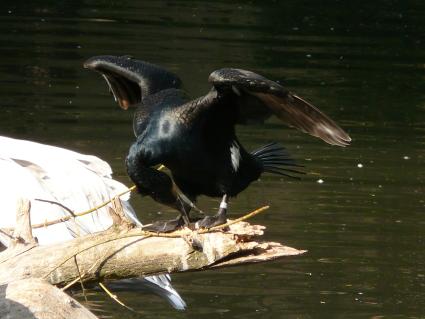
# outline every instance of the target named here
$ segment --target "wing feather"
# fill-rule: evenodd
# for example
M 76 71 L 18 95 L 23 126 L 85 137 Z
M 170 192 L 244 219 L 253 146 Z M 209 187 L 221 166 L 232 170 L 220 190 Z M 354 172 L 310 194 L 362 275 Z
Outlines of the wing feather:
M 129 56 L 96 56 L 89 59 L 84 63 L 84 67 L 101 73 L 108 85 L 110 90 L 118 104 L 124 109 L 139 103 L 142 98 L 168 88 L 179 88 L 181 85 L 181 80 L 174 74 L 156 65 L 143 61 L 134 59 Z
M 253 72 L 239 69 L 221 69 L 211 73 L 209 80 L 214 86 L 219 93 L 219 96 L 226 96 L 231 95 L 240 107 L 240 113 L 244 114 L 244 110 L 261 104 L 266 109 L 270 110 L 281 120 L 286 124 L 308 134 L 319 138 L 332 145 L 347 146 L 351 140 L 348 134 L 331 119 L 316 107 L 298 96 L 285 89 L 279 84 Z

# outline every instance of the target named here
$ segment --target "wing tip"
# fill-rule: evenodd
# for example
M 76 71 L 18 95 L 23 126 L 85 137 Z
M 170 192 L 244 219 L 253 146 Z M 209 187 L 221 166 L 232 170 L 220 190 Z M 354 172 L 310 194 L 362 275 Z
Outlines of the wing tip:
M 85 61 L 84 60 L 83 67 L 86 69 L 95 69 L 101 64 L 109 60 L 111 60 L 111 58 L 115 58 L 115 56 L 103 55 L 99 55 L 101 56 L 95 56 L 91 57 Z
M 332 145 L 343 147 L 349 146 L 352 140 L 350 136 L 337 124 L 330 118 L 316 107 L 299 96 L 295 94 L 291 94 L 291 97 L 295 99 L 299 103 L 303 104 L 316 111 L 318 116 L 319 114 L 322 119 L 322 129 L 325 134 L 321 135 L 322 134 L 314 135 L 317 137 Z M 328 135 L 327 139 L 325 136 Z
M 341 131 L 336 134 L 330 134 L 326 135 L 322 134 L 314 135 L 317 137 L 321 139 L 327 143 L 334 146 L 345 147 L 350 146 L 352 141 L 351 137 L 347 134 L 341 129 L 340 128 Z
M 121 65 L 125 66 L 127 62 L 131 62 L 128 60 L 133 60 L 133 57 L 129 55 L 118 56 L 110 55 L 97 55 L 99 56 L 94 56 L 87 59 L 83 64 L 83 68 L 95 70 L 99 68 L 97 67 L 109 65 L 113 66 L 118 67 Z
M 351 137 L 341 128 L 338 125 L 338 133 L 335 137 L 337 147 L 338 146 L 345 147 L 350 145 L 352 141 Z

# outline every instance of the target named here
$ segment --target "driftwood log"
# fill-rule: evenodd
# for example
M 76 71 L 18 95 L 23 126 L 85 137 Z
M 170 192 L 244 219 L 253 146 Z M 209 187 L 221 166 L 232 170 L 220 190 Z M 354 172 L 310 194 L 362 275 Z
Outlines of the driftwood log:
M 113 214 L 114 225 L 109 230 L 74 239 L 64 243 L 48 246 L 38 246 L 32 235 L 30 225 L 29 202 L 23 201 L 17 216 L 17 226 L 13 234 L 13 244 L 5 251 L 0 254 L 0 310 L 0 318 L 95 318 L 91 313 L 70 297 L 59 297 L 64 293 L 52 285 L 61 287 L 79 282 L 111 280 L 159 274 L 198 270 L 271 260 L 285 256 L 299 255 L 306 252 L 272 242 L 262 242 L 257 239 L 264 233 L 265 226 L 251 225 L 246 222 L 239 222 L 228 226 L 226 230 L 206 231 L 194 231 L 187 229 L 168 234 L 155 234 L 146 232 L 130 223 L 125 217 L 120 208 L 119 202 L 115 204 Z M 55 298 L 62 299 L 61 303 L 54 303 L 55 311 L 51 312 Z M 31 298 L 29 291 L 35 293 L 39 298 Z
M 68 318 L 93 319 L 98 318 L 78 302 L 56 287 L 41 279 L 30 278 L 28 279 L 12 281 L 7 285 L 0 286 L 0 318 L 5 319 L 25 319 L 30 318 L 45 319 Z

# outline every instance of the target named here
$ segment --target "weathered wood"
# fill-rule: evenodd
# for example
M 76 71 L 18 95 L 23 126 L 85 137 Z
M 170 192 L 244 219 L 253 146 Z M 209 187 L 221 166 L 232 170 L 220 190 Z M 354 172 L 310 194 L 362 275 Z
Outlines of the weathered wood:
M 297 255 L 306 252 L 271 242 L 259 242 L 254 239 L 263 235 L 265 227 L 237 220 L 233 221 L 225 232 L 221 230 L 206 232 L 205 230 L 197 231 L 186 229 L 169 234 L 155 234 L 146 232 L 139 228 L 135 228 L 131 221 L 125 215 L 118 199 L 113 202 L 113 207 L 110 211 L 114 224 L 109 230 L 85 236 L 60 244 L 48 246 L 38 246 L 32 235 L 30 226 L 29 201 L 22 201 L 17 214 L 17 224 L 11 240 L 14 244 L 0 254 L 0 318 L 42 319 L 47 318 L 96 318 L 93 314 L 74 300 L 52 285 L 72 285 L 78 281 L 100 281 L 106 279 L 119 279 L 185 271 L 189 271 L 267 261 L 285 256 Z M 250 213 L 256 215 L 261 209 Z
M 31 207 L 31 203 L 28 199 L 20 198 L 18 202 L 16 214 L 16 226 L 13 233 L 14 241 L 13 239 L 11 243 L 12 247 L 16 247 L 18 245 L 25 245 L 29 244 L 30 245 L 36 243 L 36 242 L 32 234 L 30 212 Z
M 245 222 L 241 222 L 231 226 L 229 231 L 224 232 L 220 231 L 202 234 L 188 230 L 179 231 L 165 237 L 153 237 L 143 236 L 141 230 L 137 228 L 124 231 L 120 228 L 75 239 L 65 243 L 49 246 L 37 246 L 22 254 L 10 256 L 5 260 L 0 253 L 0 284 L 8 283 L 14 280 L 29 278 L 46 278 L 51 284 L 64 285 L 78 278 L 78 271 L 73 256 L 76 255 L 77 262 L 84 281 L 90 281 L 108 279 L 127 278 L 143 276 L 203 269 L 228 265 L 264 261 L 281 257 L 301 254 L 305 251 L 289 248 L 277 243 L 258 242 L 253 239 L 263 234 L 263 226 L 253 226 Z
M 46 282 L 45 280 L 31 278 L 22 280 L 14 281 L 7 285 L 0 286 L 0 318 L 9 319 L 94 319 L 98 317 L 85 308 L 78 302 L 59 289 Z
M 120 227 L 128 229 L 133 228 L 134 224 L 128 217 L 124 212 L 124 210 L 120 198 L 116 196 L 111 200 L 112 208 L 108 207 L 109 209 L 109 214 L 111 217 L 115 226 L 120 226 Z
M 7 260 L 12 259 L 17 256 L 37 246 L 37 242 L 32 234 L 31 223 L 30 211 L 31 207 L 31 203 L 28 199 L 20 198 L 17 203 L 16 220 L 16 227 L 12 230 L 0 230 L 0 235 L 4 241 L 9 243 L 9 248 L 4 251 L 0 253 L 0 264 Z

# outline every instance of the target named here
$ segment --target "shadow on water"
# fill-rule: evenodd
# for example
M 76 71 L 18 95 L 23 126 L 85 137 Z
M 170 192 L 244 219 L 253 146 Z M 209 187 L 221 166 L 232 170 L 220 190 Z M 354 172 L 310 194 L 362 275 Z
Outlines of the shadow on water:
M 310 251 L 307 255 L 269 263 L 216 271 L 174 275 L 174 283 L 189 305 L 187 312 L 176 313 L 155 296 L 146 294 L 122 293 L 119 298 L 141 310 L 145 318 L 215 318 L 219 316 L 227 318 L 309 318 L 324 317 L 415 318 L 423 316 L 425 279 L 424 236 L 424 159 L 425 115 L 424 58 L 425 5 L 420 1 L 292 1 L 149 1 L 33 1 L 26 3 L 4 0 L 0 4 L 0 38 L 2 43 L 0 65 L 0 133 L 54 144 L 98 155 L 111 163 L 118 179 L 128 183 L 123 162 L 132 137 L 130 112 L 123 112 L 116 107 L 104 84 L 97 76 L 82 69 L 82 62 L 90 56 L 102 54 L 129 54 L 167 67 L 180 75 L 189 91 L 196 96 L 208 91 L 207 75 L 214 69 L 229 66 L 251 69 L 281 82 L 322 109 L 349 131 L 354 143 L 346 149 L 334 148 L 303 134 L 285 128 L 273 118 L 263 126 L 238 127 L 240 137 L 249 149 L 273 141 L 283 143 L 309 174 L 301 181 L 290 181 L 267 175 L 230 203 L 234 216 L 266 203 L 272 206 L 269 212 L 255 219 L 268 227 L 267 238 Z M 133 198 L 142 220 L 147 221 L 174 214 L 147 199 Z M 104 307 L 115 316 L 134 318 L 134 314 L 125 312 L 101 295 L 95 296 L 106 300 Z M 218 200 L 203 198 L 200 205 L 208 211 L 216 210 Z

